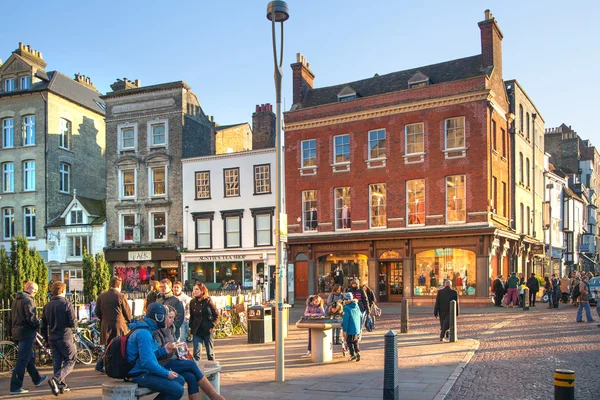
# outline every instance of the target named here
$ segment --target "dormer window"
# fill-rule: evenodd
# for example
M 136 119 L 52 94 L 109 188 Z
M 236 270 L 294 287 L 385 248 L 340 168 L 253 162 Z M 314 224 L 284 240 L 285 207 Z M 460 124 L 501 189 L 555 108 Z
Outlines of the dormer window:
M 70 214 L 71 222 L 69 223 L 74 224 L 82 224 L 83 222 L 83 211 L 81 210 L 72 210 Z
M 31 85 L 31 80 L 30 76 L 23 76 L 19 78 L 19 84 L 20 90 L 29 90 Z
M 428 76 L 423 73 L 419 71 L 417 71 L 408 81 L 408 88 L 416 88 L 428 86 L 430 82 Z
M 358 97 L 356 91 L 349 86 L 345 86 L 337 95 L 339 103 L 340 102 L 355 99 Z

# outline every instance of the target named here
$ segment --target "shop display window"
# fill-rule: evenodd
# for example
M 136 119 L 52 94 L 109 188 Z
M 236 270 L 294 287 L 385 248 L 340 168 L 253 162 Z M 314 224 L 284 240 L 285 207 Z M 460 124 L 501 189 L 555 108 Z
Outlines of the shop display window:
M 329 255 L 320 257 L 317 265 L 318 287 L 318 292 L 330 292 L 335 283 L 340 283 L 343 289 L 348 288 L 351 279 L 358 278 L 362 284 L 368 282 L 368 269 L 367 256 L 362 254 L 331 254 Z
M 417 254 L 415 258 L 414 293 L 415 296 L 437 295 L 437 290 L 443 287 L 444 281 L 450 279 L 453 283 L 453 288 L 457 291 L 459 295 L 476 295 L 476 257 L 474 252 L 468 250 L 445 248 L 439 248 L 426 251 Z

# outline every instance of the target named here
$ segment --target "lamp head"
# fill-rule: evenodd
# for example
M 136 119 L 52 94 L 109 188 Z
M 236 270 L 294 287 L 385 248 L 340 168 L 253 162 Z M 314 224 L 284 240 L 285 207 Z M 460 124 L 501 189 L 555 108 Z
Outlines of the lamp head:
M 281 1 L 277 0 L 278 1 L 272 1 L 268 4 L 267 11 L 267 19 L 271 21 L 278 22 L 282 22 L 286 21 L 289 17 L 288 7 L 285 1 Z

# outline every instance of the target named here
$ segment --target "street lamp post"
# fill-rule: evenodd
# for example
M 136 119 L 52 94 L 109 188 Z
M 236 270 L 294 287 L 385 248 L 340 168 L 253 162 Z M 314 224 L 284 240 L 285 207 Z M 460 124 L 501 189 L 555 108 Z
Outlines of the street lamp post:
M 551 275 L 553 271 L 553 262 L 552 264 L 553 256 L 553 250 L 552 239 L 553 229 L 552 206 L 552 190 L 554 186 L 553 183 L 548 183 L 546 186 L 549 191 L 549 201 L 548 205 L 549 221 L 549 230 L 548 228 L 549 236 L 549 269 L 548 274 Z M 559 269 L 559 278 L 562 278 L 562 265 Z
M 283 261 L 284 249 L 284 243 L 287 239 L 287 217 L 285 213 L 284 191 L 284 157 L 283 150 L 284 142 L 281 127 L 281 93 L 284 38 L 283 32 L 283 22 L 289 18 L 288 5 L 283 1 L 271 1 L 267 8 L 267 19 L 272 22 L 272 37 L 274 64 L 274 77 L 276 93 L 276 182 L 276 271 L 276 285 L 275 294 L 277 306 L 276 313 L 276 344 L 275 377 L 277 382 L 285 381 L 284 372 L 284 321 L 283 317 L 284 311 L 283 305 L 285 278 L 285 266 Z M 278 63 L 275 26 L 277 22 L 281 23 L 280 55 Z

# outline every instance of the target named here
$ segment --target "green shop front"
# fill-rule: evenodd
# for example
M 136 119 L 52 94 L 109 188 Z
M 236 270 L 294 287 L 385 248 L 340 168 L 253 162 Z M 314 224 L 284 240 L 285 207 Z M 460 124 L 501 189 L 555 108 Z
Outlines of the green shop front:
M 185 275 L 192 285 L 197 281 L 205 283 L 209 290 L 234 289 L 240 287 L 244 289 L 265 290 L 268 294 L 271 290 L 271 272 L 274 268 L 275 260 L 275 252 L 228 252 L 210 254 L 186 253 L 182 254 L 182 261 Z

